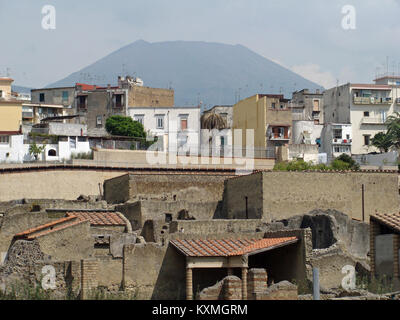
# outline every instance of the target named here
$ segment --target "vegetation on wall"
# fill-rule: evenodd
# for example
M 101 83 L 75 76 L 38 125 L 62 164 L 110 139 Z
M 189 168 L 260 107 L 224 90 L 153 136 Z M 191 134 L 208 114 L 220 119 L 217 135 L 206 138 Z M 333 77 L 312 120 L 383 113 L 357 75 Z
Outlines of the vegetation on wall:
M 276 163 L 274 167 L 273 171 L 301 171 L 324 170 L 328 171 L 333 170 L 359 170 L 359 165 L 349 156 L 343 153 L 341 156 L 332 161 L 331 165 L 320 164 L 316 164 L 316 165 L 311 162 L 306 162 L 301 159 L 290 161 Z

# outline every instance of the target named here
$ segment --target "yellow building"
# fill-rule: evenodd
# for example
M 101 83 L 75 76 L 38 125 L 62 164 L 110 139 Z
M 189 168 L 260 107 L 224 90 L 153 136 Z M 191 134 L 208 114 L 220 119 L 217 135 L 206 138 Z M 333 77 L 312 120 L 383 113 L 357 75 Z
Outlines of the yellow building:
M 275 154 L 275 147 L 281 146 L 289 144 L 291 140 L 292 112 L 289 107 L 289 99 L 284 99 L 284 95 L 262 94 L 258 94 L 237 102 L 233 108 L 233 129 L 242 129 L 242 144 L 247 146 L 246 139 L 246 129 L 254 129 L 254 140 L 255 158 L 262 158 L 269 157 L 267 150 Z
M 11 93 L 11 84 L 13 80 L 9 78 L 0 78 L 0 143 L 4 142 L 9 140 L 9 136 L 14 135 L 20 134 L 21 130 L 22 118 L 22 105 L 23 101 L 14 98 Z

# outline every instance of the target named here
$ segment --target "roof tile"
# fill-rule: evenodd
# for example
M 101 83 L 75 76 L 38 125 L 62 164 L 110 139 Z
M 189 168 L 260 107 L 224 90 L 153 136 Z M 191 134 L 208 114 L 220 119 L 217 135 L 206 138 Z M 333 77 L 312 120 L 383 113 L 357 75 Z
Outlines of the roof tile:
M 263 249 L 271 248 L 278 245 L 283 245 L 292 243 L 298 240 L 296 237 L 285 237 L 281 238 L 247 239 L 222 239 L 216 240 L 204 239 L 182 240 L 184 239 L 171 240 L 170 243 L 187 256 L 192 257 L 215 257 L 222 256 L 226 257 L 231 256 L 238 256 L 243 255 Z

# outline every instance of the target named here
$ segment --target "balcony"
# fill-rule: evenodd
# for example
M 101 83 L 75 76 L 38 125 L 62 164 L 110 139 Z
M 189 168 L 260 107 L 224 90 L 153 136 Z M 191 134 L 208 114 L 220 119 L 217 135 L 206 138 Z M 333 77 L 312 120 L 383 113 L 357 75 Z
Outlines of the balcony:
M 388 105 L 392 104 L 393 100 L 391 97 L 382 98 L 368 97 L 354 97 L 353 99 L 353 103 L 357 105 L 364 105 L 379 104 Z
M 332 144 L 337 145 L 351 145 L 352 143 L 352 139 L 343 139 L 333 138 Z
M 33 112 L 22 112 L 22 118 L 27 119 L 32 119 L 34 116 Z
M 379 118 L 363 117 L 361 121 L 361 124 L 366 124 L 377 125 L 381 125 L 385 123 L 385 120 L 383 118 Z

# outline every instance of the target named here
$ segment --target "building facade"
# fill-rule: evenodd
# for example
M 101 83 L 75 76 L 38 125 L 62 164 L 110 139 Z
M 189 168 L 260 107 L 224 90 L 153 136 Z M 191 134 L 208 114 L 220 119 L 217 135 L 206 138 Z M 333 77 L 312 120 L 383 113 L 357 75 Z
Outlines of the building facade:
M 157 137 L 160 144 L 164 151 L 175 152 L 179 149 L 186 148 L 190 148 L 192 152 L 198 154 L 200 139 L 200 106 L 190 107 L 170 107 L 129 107 L 128 112 L 129 116 L 134 120 L 140 122 L 150 137 Z
M 391 77 L 386 77 L 383 79 L 377 79 L 378 84 L 352 84 L 350 83 L 324 91 L 324 121 L 328 123 L 351 124 L 351 134 L 352 138 L 351 147 L 351 154 L 356 155 L 379 151 L 371 145 L 372 138 L 379 132 L 385 132 L 386 128 L 385 123 L 388 117 L 395 112 L 400 111 L 400 86 L 393 85 Z
M 304 90 L 293 92 L 292 97 L 291 104 L 293 120 L 300 121 L 312 121 L 316 124 L 323 124 L 323 114 L 322 110 L 323 104 L 323 93 L 317 89 L 315 93 L 311 92 L 307 89 L 302 89 Z
M 289 100 L 285 99 L 283 95 L 263 94 L 258 94 L 240 101 L 233 106 L 233 129 L 242 129 L 242 145 L 248 147 L 250 142 L 246 142 L 246 129 L 254 130 L 254 156 L 257 158 L 274 157 L 276 147 L 288 145 L 291 140 L 292 118 L 292 112 L 289 106 Z M 237 142 L 234 141 L 235 147 Z
M 329 162 L 342 154 L 346 154 L 351 156 L 352 136 L 352 125 L 348 123 L 325 123 L 321 134 L 322 138 L 322 151 L 327 154 L 327 159 Z

